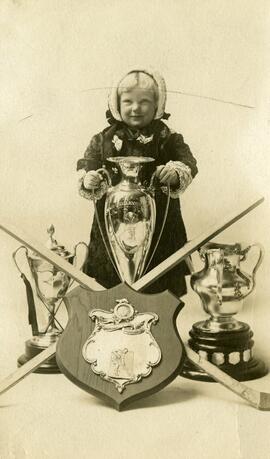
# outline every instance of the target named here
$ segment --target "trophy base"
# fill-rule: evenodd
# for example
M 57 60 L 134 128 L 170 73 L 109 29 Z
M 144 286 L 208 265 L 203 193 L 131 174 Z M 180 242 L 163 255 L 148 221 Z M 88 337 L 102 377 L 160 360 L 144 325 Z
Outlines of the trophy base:
M 256 379 L 264 376 L 269 372 L 263 361 L 255 358 L 252 354 L 252 349 L 254 342 L 252 339 L 253 333 L 248 325 L 242 322 L 238 322 L 239 328 L 234 330 L 218 331 L 207 330 L 204 326 L 205 322 L 199 322 L 194 324 L 190 333 L 190 338 L 188 342 L 191 349 L 198 353 L 204 358 L 214 364 L 220 369 L 239 381 L 246 381 Z M 215 382 L 213 378 L 206 373 L 195 366 L 187 359 L 180 373 L 184 378 L 209 382 Z
M 23 365 L 34 357 L 41 352 L 46 349 L 46 346 L 41 347 L 41 346 L 36 345 L 31 339 L 26 341 L 25 346 L 25 354 L 21 355 L 18 359 L 17 361 L 18 367 L 22 366 Z M 57 364 L 55 356 L 53 356 L 42 364 L 34 371 L 35 373 L 50 374 L 60 373 L 60 370 Z

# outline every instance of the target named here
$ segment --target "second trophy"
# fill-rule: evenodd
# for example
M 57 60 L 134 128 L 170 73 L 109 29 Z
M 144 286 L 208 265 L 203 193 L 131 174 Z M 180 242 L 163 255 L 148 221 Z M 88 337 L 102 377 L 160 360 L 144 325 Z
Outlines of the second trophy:
M 203 358 L 207 359 L 238 380 L 250 380 L 266 375 L 267 369 L 263 362 L 252 355 L 253 341 L 253 333 L 248 324 L 238 321 L 234 317 L 241 309 L 245 298 L 255 289 L 255 274 L 262 260 L 263 252 L 262 247 L 257 243 L 244 248 L 240 243 L 230 244 L 222 244 L 210 242 L 200 249 L 200 255 L 205 264 L 204 269 L 191 275 L 191 285 L 194 291 L 199 295 L 204 311 L 210 316 L 207 320 L 195 323 L 190 332 L 189 346 Z M 195 368 L 187 362 L 182 373 L 183 376 L 193 379 L 212 381 L 209 375 Z M 244 271 L 242 267 L 252 248 L 257 249 L 258 258 L 250 274 Z

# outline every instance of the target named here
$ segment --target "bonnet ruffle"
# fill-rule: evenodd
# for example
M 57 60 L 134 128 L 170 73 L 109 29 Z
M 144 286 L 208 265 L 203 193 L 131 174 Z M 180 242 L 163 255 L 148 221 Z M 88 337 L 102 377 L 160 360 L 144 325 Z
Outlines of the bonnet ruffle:
M 157 85 L 158 91 L 158 104 L 156 114 L 154 120 L 163 119 L 167 119 L 170 115 L 165 113 L 165 109 L 167 94 L 165 81 L 163 77 L 159 73 L 155 71 L 153 72 L 141 69 L 135 69 L 137 70 L 132 70 L 126 74 L 119 80 L 117 82 L 111 89 L 108 100 L 109 111 L 107 113 L 109 123 L 111 116 L 115 120 L 121 122 L 122 120 L 119 110 L 118 105 L 118 88 L 120 83 L 128 74 L 136 72 L 142 72 L 148 75 L 153 78 Z

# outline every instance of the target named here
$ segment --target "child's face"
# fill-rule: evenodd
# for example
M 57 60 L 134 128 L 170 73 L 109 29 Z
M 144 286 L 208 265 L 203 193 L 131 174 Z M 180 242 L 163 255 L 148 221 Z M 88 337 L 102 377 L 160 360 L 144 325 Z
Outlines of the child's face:
M 136 128 L 141 128 L 147 126 L 153 119 L 155 115 L 156 109 L 156 104 L 154 94 L 154 92 L 148 89 L 134 88 L 121 94 L 120 99 L 120 112 L 122 119 L 129 127 Z

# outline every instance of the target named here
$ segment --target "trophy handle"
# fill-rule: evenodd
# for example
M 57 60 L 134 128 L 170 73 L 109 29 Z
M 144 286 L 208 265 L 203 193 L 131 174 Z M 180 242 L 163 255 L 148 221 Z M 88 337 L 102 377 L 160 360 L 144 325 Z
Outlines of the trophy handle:
M 103 167 L 98 169 L 97 168 L 96 172 L 99 173 L 102 179 L 101 186 L 96 187 L 92 187 L 92 188 L 87 190 L 88 192 L 88 199 L 90 199 L 95 202 L 96 201 L 100 199 L 108 190 L 112 185 L 111 177 L 110 176 L 107 170 Z
M 17 261 L 17 255 L 20 250 L 24 249 L 27 260 L 28 262 L 28 249 L 24 246 L 23 245 L 19 247 L 12 253 L 13 260 L 16 267 L 20 274 L 25 276 L 24 272 L 21 270 Z
M 198 250 L 200 258 L 202 261 L 203 262 L 205 263 L 206 259 L 206 252 L 201 246 Z
M 88 247 L 86 243 L 82 241 L 79 241 L 74 247 L 74 259 L 73 266 L 77 268 L 78 270 L 82 270 L 87 259 L 89 251 Z M 79 246 L 83 246 L 85 249 L 84 257 L 83 258 L 80 263 L 81 264 L 77 264 L 78 262 L 78 257 L 77 250 Z
M 95 214 L 96 216 L 97 222 L 101 237 L 109 259 L 120 281 L 122 282 L 122 280 L 120 274 L 111 254 L 103 231 L 99 217 L 98 210 L 97 211 L 96 201 L 94 201 Z M 108 235 L 108 230 L 106 220 L 105 218 L 105 224 L 107 233 Z
M 39 333 L 38 323 L 37 321 L 36 308 L 34 299 L 33 290 L 31 284 L 22 270 L 21 270 L 17 261 L 17 255 L 20 250 L 24 249 L 27 260 L 29 264 L 28 249 L 24 246 L 19 246 L 21 247 L 17 248 L 15 252 L 13 252 L 12 256 L 16 267 L 20 273 L 20 275 L 25 285 L 27 298 L 28 308 L 28 322 L 31 326 L 32 330 L 32 335 L 36 337 Z
M 224 250 L 217 246 L 212 249 L 208 249 L 202 246 L 199 250 L 200 259 L 204 262 L 204 268 L 200 271 L 193 274 L 191 278 L 191 285 L 194 291 L 199 294 L 201 298 L 202 304 L 205 311 L 211 315 L 211 317 L 215 317 L 211 313 L 212 305 L 209 309 L 209 306 L 214 302 L 215 306 L 221 306 L 223 301 L 223 283 L 224 261 Z M 207 299 L 203 301 L 201 293 L 205 287 L 210 290 L 207 295 Z M 203 285 L 207 277 L 211 282 L 211 286 L 210 288 Z M 198 288 L 196 284 L 197 284 L 198 282 Z
M 162 224 L 158 238 L 151 255 L 146 267 L 144 270 L 143 274 L 147 272 L 148 267 L 149 267 L 155 253 L 159 244 L 164 228 L 167 218 L 170 200 L 170 188 L 168 183 L 167 186 L 167 199 L 166 206 L 163 219 Z M 152 196 L 154 193 L 154 182 L 156 175 L 156 170 L 152 175 L 150 180 L 149 191 Z
M 154 182 L 154 181 L 156 177 L 156 170 L 155 170 L 152 175 L 150 179 L 150 183 L 148 189 L 148 190 L 151 194 L 153 197 L 155 189 Z
M 112 183 L 111 178 L 109 173 L 105 167 L 103 167 L 98 169 L 95 171 L 102 175 L 102 177 L 106 179 L 109 189 L 112 185 Z
M 261 264 L 264 257 L 264 253 L 265 253 L 264 249 L 262 245 L 258 243 L 253 243 L 255 244 L 250 245 L 245 249 L 241 252 L 241 256 L 240 261 L 245 261 L 247 257 L 247 255 L 252 248 L 257 248 L 258 250 L 258 258 L 256 263 L 253 269 L 251 274 L 253 282 L 253 290 L 255 286 L 255 275 L 258 269 Z
M 17 261 L 17 256 L 19 252 L 19 251 L 23 249 L 25 252 L 25 256 L 29 265 L 28 248 L 23 245 L 22 245 L 16 249 L 14 253 L 13 251 L 12 257 L 15 265 L 21 276 L 22 278 L 22 276 L 27 277 L 21 269 L 18 262 Z

